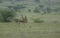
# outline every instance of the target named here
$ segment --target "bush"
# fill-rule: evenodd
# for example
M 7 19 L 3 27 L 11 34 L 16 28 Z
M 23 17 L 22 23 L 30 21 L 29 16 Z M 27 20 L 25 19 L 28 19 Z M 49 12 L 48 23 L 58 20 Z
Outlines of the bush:
M 31 12 L 31 9 L 28 9 L 28 12 Z
M 39 19 L 38 17 L 38 19 L 34 19 L 34 23 L 43 23 L 44 21 Z
M 15 12 L 11 9 L 3 9 L 5 10 L 0 10 L 0 22 L 10 22 L 11 20 L 9 19 L 11 19 L 15 16 Z
M 39 5 L 39 7 L 43 9 L 44 7 L 44 5 Z
M 40 10 L 36 7 L 34 10 L 35 13 L 40 13 Z
M 56 20 L 54 21 L 52 22 L 54 23 L 58 23 L 58 21 Z

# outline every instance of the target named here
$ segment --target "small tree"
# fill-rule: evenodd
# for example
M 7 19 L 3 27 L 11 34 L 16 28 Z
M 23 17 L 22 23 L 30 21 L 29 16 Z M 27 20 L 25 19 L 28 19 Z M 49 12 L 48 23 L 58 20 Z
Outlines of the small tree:
M 0 20 L 2 20 L 2 22 L 10 22 L 11 20 L 9 19 L 11 19 L 15 16 L 15 12 L 11 9 L 7 9 L 3 10 L 0 10 L 0 15 L 1 13 L 0 17 L 1 15 Z

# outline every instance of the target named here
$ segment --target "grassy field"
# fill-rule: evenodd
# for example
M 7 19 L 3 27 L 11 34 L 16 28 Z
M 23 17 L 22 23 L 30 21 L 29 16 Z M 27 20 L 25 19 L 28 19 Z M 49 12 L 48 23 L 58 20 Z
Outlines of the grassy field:
M 11 23 L 0 23 L 0 38 L 60 38 L 60 23 L 55 23 L 57 24 L 53 23 L 47 23 L 49 24 L 45 23 L 28 23 L 24 25 L 25 24 L 21 24 Z
M 12 2 L 8 2 L 0 3 L 0 7 L 1 9 L 4 8 L 2 9 L 8 8 L 5 6 L 11 6 L 22 5 L 26 4 L 26 8 L 24 9 L 18 10 L 18 12 L 16 12 L 17 14 L 15 18 L 21 19 L 20 18 L 20 14 L 21 16 L 23 13 L 24 17 L 26 15 L 28 19 L 28 23 L 24 24 L 20 23 L 22 24 L 18 24 L 14 22 L 8 23 L 0 23 L 0 38 L 60 38 L 60 14 L 55 13 L 57 14 L 55 14 L 51 13 L 53 14 L 49 13 L 51 14 L 46 14 L 42 15 L 41 13 L 35 13 L 32 11 L 36 8 L 34 7 L 37 7 L 41 4 L 37 4 L 33 2 L 29 2 L 25 1 L 23 2 L 16 2 L 13 4 L 10 3 Z M 34 23 L 34 20 L 31 19 L 35 19 L 38 18 L 44 21 L 43 23 Z M 48 5 L 42 2 L 42 5 L 45 5 L 45 7 Z M 31 12 L 28 12 L 28 9 L 31 9 Z M 55 7 L 57 6 L 52 6 Z M 59 5 L 59 7 L 60 7 L 60 6 Z M 43 14 L 43 11 L 42 12 Z
M 32 22 L 29 22 L 25 24 L 22 24 L 22 23 L 21 24 L 17 24 L 18 23 L 12 22 L 12 23 L 0 23 L 0 38 L 60 38 L 60 21 L 59 21 L 60 17 L 59 17 L 60 15 L 38 15 L 37 13 L 36 15 L 34 14 L 34 15 L 30 14 L 30 17 L 29 17 L 29 15 L 28 15 L 29 18 L 32 18 L 32 16 L 34 17 L 39 17 L 44 20 L 45 19 L 45 22 L 44 23 L 32 23 Z M 55 23 L 54 21 L 58 21 L 58 22 Z M 53 20 L 55 20 L 53 21 Z M 34 15 L 35 15 L 35 16 Z M 37 15 L 38 15 L 38 16 Z M 31 20 L 30 20 L 31 21 Z

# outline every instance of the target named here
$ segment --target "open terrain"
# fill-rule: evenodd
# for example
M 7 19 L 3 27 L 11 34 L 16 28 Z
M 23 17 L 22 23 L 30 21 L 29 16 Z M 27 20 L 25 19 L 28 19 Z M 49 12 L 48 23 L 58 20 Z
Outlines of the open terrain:
M 29 22 L 25 24 L 21 23 L 22 24 L 18 24 L 14 22 L 10 23 L 0 23 L 0 38 L 60 38 L 60 22 L 59 21 L 57 22 L 51 21 L 54 19 L 52 18 L 57 19 L 54 21 L 57 21 L 60 17 L 59 18 L 60 15 L 44 15 L 42 16 L 43 17 L 39 16 L 40 17 L 43 19 L 47 19 L 47 22 L 49 19 L 49 22 L 39 23 L 34 23 L 30 22 L 32 23 Z M 51 18 L 51 19 L 50 20 L 50 18 Z
M 40 0 L 40 3 L 38 3 L 39 1 L 36 3 L 37 0 L 34 2 L 34 0 L 24 0 L 22 1 L 22 0 L 18 1 L 16 0 L 15 2 L 14 0 L 12 1 L 12 0 L 8 0 L 8 1 L 7 0 L 3 0 L 3 3 L 2 0 L 0 0 L 0 38 L 60 38 L 60 3 L 59 0 L 51 0 L 50 4 L 51 3 L 51 6 L 50 5 L 48 5 L 48 0 Z M 17 19 L 20 19 L 21 16 L 22 14 L 23 16 L 27 16 L 28 19 L 28 23 L 25 23 L 25 24 L 21 23 L 19 24 L 14 21 L 13 19 L 17 18 Z M 13 14 L 15 14 L 16 11 L 16 14 L 15 17 L 12 19 L 12 22 L 9 23 L 10 22 L 6 23 L 6 22 L 1 22 L 1 21 L 4 21 L 4 19 L 11 20 L 9 19 L 9 16 L 12 16 L 10 14 L 13 11 L 14 11 Z M 43 22 L 40 22 L 40 23 L 35 23 L 35 18 L 38 22 L 42 20 Z M 11 12 L 6 12 L 11 10 L 8 10 L 8 9 L 12 9 L 12 11 Z M 3 9 L 7 9 L 7 11 Z M 3 10 L 3 12 L 1 12 L 1 10 Z M 5 15 L 5 13 L 7 14 Z M 57 4 L 56 4 L 57 1 Z M 37 13 L 36 10 L 37 10 Z M 5 18 L 8 17 L 8 18 Z M 35 10 L 35 12 L 34 11 Z M 5 17 L 5 16 L 7 16 Z M 49 7 L 49 8 L 48 7 Z M 51 9 L 50 8 L 51 8 Z

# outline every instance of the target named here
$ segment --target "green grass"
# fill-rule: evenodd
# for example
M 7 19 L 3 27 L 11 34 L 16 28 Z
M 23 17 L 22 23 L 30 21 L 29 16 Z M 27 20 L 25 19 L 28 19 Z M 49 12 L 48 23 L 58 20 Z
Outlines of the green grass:
M 25 24 L 20 23 L 22 24 L 13 23 L 15 22 L 9 23 L 0 23 L 0 38 L 60 38 L 60 20 L 59 22 L 60 18 L 60 15 L 56 15 L 50 14 L 43 15 L 32 13 L 24 13 L 23 11 L 23 15 L 27 15 L 28 16 L 28 20 L 29 22 L 28 23 L 24 25 Z M 31 18 L 39 18 L 44 20 L 44 23 L 34 23 L 30 22 L 31 20 L 32 22 Z M 18 16 L 22 13 L 18 13 L 17 15 L 19 15 L 16 17 L 20 18 Z M 56 23 L 56 21 L 57 21 L 57 22 Z
M 0 23 L 0 38 L 60 38 L 60 15 L 48 14 L 42 15 L 39 13 L 33 13 L 34 8 L 37 7 L 38 7 L 39 4 L 37 4 L 33 2 L 26 2 L 25 0 L 24 4 L 28 4 L 26 9 L 21 10 L 21 12 L 17 12 L 17 14 L 16 18 L 20 18 L 21 13 L 22 14 L 27 16 L 28 18 L 28 23 L 24 25 L 25 24 L 18 24 L 13 22 L 11 23 Z M 6 8 L 6 6 L 14 5 L 13 4 L 10 3 L 12 2 L 5 2 L 0 4 L 0 8 L 4 8 L 2 7 Z M 31 20 L 36 18 L 40 18 L 40 19 L 44 20 L 44 23 L 33 23 L 33 20 Z M 24 3 L 22 2 L 15 2 L 14 6 L 15 5 L 22 4 Z M 33 12 L 29 12 L 26 10 L 31 9 L 32 11 Z M 44 3 L 43 5 L 45 5 Z
M 56 23 L 28 23 L 24 25 L 25 24 L 21 24 L 11 23 L 0 23 L 0 38 L 60 38 L 60 24 L 58 23 L 54 24 Z

